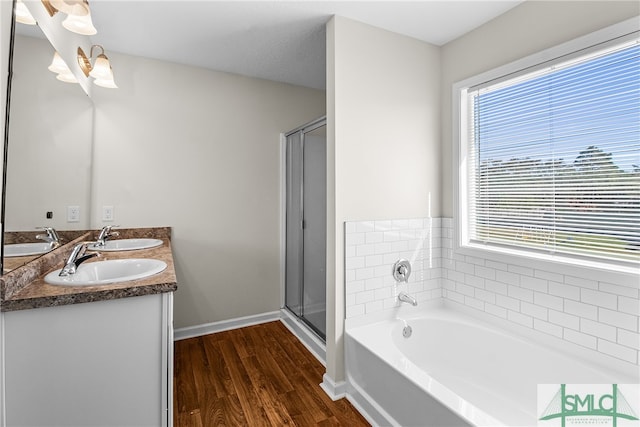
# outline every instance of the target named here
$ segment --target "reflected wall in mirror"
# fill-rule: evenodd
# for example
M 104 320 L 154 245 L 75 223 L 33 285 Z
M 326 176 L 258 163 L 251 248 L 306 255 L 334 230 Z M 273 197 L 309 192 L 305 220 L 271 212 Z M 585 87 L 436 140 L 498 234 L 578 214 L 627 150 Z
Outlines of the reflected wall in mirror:
M 35 237 L 44 233 L 36 227 L 52 227 L 57 229 L 63 243 L 80 235 L 79 231 L 89 229 L 92 155 L 93 103 L 78 84 L 61 82 L 48 68 L 53 58 L 54 50 L 46 38 L 33 37 L 20 34 L 22 24 L 16 24 L 17 28 L 13 41 L 12 75 L 7 152 L 5 200 L 3 273 L 7 272 L 33 259 L 39 255 L 7 257 L 8 245 L 31 242 L 43 242 Z M 79 207 L 79 221 L 69 221 L 68 214 L 69 207 Z M 52 212 L 52 218 L 47 217 L 48 212 Z

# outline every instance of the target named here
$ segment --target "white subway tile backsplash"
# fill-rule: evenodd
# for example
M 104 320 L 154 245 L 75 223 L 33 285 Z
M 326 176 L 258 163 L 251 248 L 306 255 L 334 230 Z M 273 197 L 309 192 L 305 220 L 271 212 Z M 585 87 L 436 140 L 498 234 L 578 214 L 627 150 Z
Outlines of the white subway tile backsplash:
M 533 291 L 516 286 L 508 285 L 508 296 L 515 298 L 522 301 L 533 302 Z
M 470 286 L 476 287 L 479 288 L 484 288 L 485 279 L 469 274 L 465 274 L 464 279 L 464 283 Z
M 599 339 L 597 348 L 600 352 L 608 354 L 615 357 L 635 364 L 638 363 L 638 351 L 610 342 L 606 340 Z
M 464 303 L 465 305 L 479 310 L 484 311 L 484 302 L 474 298 L 465 295 L 464 299 Z
M 596 306 L 583 303 L 571 300 L 565 300 L 564 306 L 564 310 L 566 313 L 573 314 L 580 317 L 589 319 L 594 320 L 598 320 L 598 309 Z
M 496 304 L 499 306 L 515 311 L 519 311 L 520 307 L 520 301 L 517 299 L 502 295 L 496 295 Z
M 543 320 L 547 320 L 548 309 L 540 306 L 522 301 L 520 304 L 520 309 L 521 313 Z
M 636 299 L 640 297 L 640 290 L 624 286 L 621 286 L 605 282 L 600 282 L 598 286 L 600 291 L 607 292 L 618 295 L 632 298 L 636 298 Z
M 465 273 L 470 274 L 474 274 L 474 265 L 470 263 L 461 261 L 456 261 L 455 264 L 455 268 L 457 272 Z
M 560 311 L 564 310 L 563 309 L 563 299 L 561 298 L 544 293 L 538 292 L 534 292 L 534 304 Z
M 375 295 L 374 291 L 363 291 L 356 294 L 355 295 L 356 300 L 355 303 L 358 304 L 363 304 L 374 300 Z
M 527 276 L 523 276 L 521 279 L 520 284 L 521 287 L 541 292 L 547 292 L 547 281 L 545 280 Z
M 484 286 L 486 290 L 496 293 L 504 295 L 507 295 L 508 291 L 508 285 L 504 283 L 500 283 L 495 281 L 489 280 L 485 280 Z
M 486 267 L 480 266 L 476 266 L 475 269 L 475 274 L 483 278 L 491 280 L 495 280 L 496 278 L 496 271 L 493 269 Z
M 361 316 L 402 306 L 396 296 L 403 289 L 421 301 L 437 298 L 445 298 L 489 314 L 598 351 L 609 356 L 639 364 L 640 342 L 640 285 L 637 280 L 607 279 L 603 274 L 591 275 L 586 269 L 583 276 L 575 268 L 569 276 L 556 269 L 547 271 L 538 263 L 517 265 L 477 256 L 470 256 L 453 249 L 453 223 L 451 218 L 419 218 L 394 220 L 350 222 L 345 225 L 346 317 Z M 410 259 L 413 273 L 408 284 L 396 284 L 391 275 L 391 266 L 400 258 Z
M 557 282 L 548 282 L 548 291 L 550 294 L 565 298 L 576 300 L 580 300 L 580 289 L 579 287 Z
M 365 305 L 365 313 L 372 313 L 377 311 L 381 311 L 384 307 L 384 304 L 382 300 L 372 300 L 374 301 L 367 302 Z
M 375 245 L 371 244 L 363 244 L 356 246 L 356 256 L 364 256 L 371 255 L 375 253 Z
M 557 337 L 562 338 L 563 334 L 563 328 L 557 325 L 535 318 L 534 321 L 534 329 L 538 330 L 547 334 L 549 334 Z
M 516 265 L 509 265 L 508 267 L 508 271 L 519 275 L 528 276 L 533 276 L 534 274 L 534 270 L 530 268 Z
M 501 282 L 506 284 L 519 286 L 520 282 L 520 275 L 506 271 L 499 270 L 497 271 L 496 272 L 496 281 Z
M 485 303 L 485 311 L 490 314 L 503 318 L 507 319 L 507 309 L 498 306 L 493 304 L 487 303 Z
M 533 328 L 533 318 L 530 316 L 517 312 L 509 310 L 507 318 L 509 320 L 527 327 L 532 328 Z
M 632 332 L 622 329 L 618 329 L 618 334 L 617 338 L 618 338 L 617 342 L 622 345 L 628 347 L 638 350 L 640 350 L 640 334 Z
M 636 332 L 638 332 L 638 315 L 634 316 L 630 314 L 623 313 L 603 308 L 598 308 L 598 320 L 601 322 L 622 328 Z
M 614 342 L 616 341 L 617 332 L 615 327 L 597 322 L 587 319 L 580 319 L 580 331 L 585 333 L 591 335 L 608 340 Z
M 581 301 L 590 304 L 615 310 L 617 307 L 617 299 L 616 295 L 590 289 L 584 289 L 584 287 L 581 291 Z
M 490 260 L 486 260 L 485 262 L 485 266 L 492 269 L 501 271 L 506 272 L 508 268 L 508 265 L 504 263 L 494 261 Z
M 597 349 L 597 339 L 593 336 L 578 332 L 571 329 L 564 329 L 563 334 L 564 339 L 577 344 L 593 349 Z
M 578 286 L 582 288 L 587 288 L 596 289 L 598 288 L 598 284 L 596 281 L 578 277 L 569 276 L 565 276 L 565 282 L 566 284 Z
M 459 282 L 457 282 L 456 285 L 456 291 L 464 295 L 469 296 L 474 296 L 475 287 L 469 286 Z
M 375 269 L 371 267 L 367 268 L 362 268 L 356 269 L 354 270 L 355 274 L 355 280 L 363 280 L 375 277 Z
M 477 289 L 476 287 L 475 292 L 475 297 L 480 300 L 486 302 L 493 304 L 495 304 L 496 299 L 496 295 L 492 292 L 487 291 L 482 289 Z
M 369 233 L 365 233 L 365 243 L 370 244 L 375 243 L 379 243 L 383 242 L 383 233 L 381 232 L 367 232 Z
M 466 257 L 466 262 L 472 264 L 478 265 L 481 266 L 485 266 L 486 261 L 484 259 L 475 257 L 467 256 Z M 491 268 L 495 270 L 495 268 L 491 267 L 489 268 Z
M 576 316 L 562 312 L 553 310 L 548 310 L 548 318 L 549 322 L 553 323 L 560 326 L 571 329 L 578 330 L 580 323 L 580 317 Z
M 618 296 L 618 310 L 625 313 L 638 315 L 640 312 L 640 300 L 636 298 L 631 298 L 624 296 Z
M 549 272 L 542 270 L 535 270 L 534 272 L 534 276 L 541 279 L 559 282 L 562 282 L 564 276 L 561 274 L 550 272 Z

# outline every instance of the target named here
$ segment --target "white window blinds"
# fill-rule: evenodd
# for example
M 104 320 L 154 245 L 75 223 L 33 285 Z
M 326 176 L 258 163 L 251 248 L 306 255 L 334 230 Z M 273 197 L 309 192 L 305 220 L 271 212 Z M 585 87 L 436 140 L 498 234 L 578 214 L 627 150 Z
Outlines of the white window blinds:
M 467 151 L 468 155 L 467 188 L 467 228 L 471 242 L 569 255 L 635 263 L 640 261 L 640 46 L 636 40 L 631 46 L 621 47 L 505 81 L 492 86 L 481 87 L 467 93 Z

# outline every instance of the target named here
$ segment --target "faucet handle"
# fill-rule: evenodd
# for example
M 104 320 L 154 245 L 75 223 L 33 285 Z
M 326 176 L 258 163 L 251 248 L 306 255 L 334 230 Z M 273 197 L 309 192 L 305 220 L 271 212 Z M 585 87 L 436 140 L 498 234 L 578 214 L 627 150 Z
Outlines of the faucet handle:
M 112 232 L 112 228 L 117 227 L 119 227 L 119 225 L 107 225 L 102 228 L 94 245 L 94 246 L 99 247 L 103 247 L 105 244 L 106 240 L 112 237 L 117 237 L 121 233 L 117 232 Z
M 41 226 L 40 227 L 36 227 L 36 229 L 40 230 L 44 230 L 46 233 L 46 235 L 42 234 L 36 235 L 36 239 L 43 240 L 52 243 L 59 243 L 60 240 L 58 235 L 56 231 L 53 227 Z

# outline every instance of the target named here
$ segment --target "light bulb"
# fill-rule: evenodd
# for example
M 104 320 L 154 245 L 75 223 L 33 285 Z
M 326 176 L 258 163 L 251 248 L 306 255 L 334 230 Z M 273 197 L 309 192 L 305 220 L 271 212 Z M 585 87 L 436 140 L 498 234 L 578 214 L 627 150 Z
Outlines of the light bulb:
M 16 3 L 15 11 L 16 21 L 23 24 L 31 25 L 35 25 L 36 21 L 31 14 L 24 3 L 22 1 L 18 0 Z
M 56 9 L 68 15 L 83 16 L 89 14 L 89 6 L 87 0 L 50 0 L 50 4 Z
M 118 88 L 118 87 L 115 83 L 113 76 L 113 73 L 111 69 L 109 69 L 109 74 L 107 77 L 103 78 L 98 78 L 94 80 L 94 84 L 101 87 L 108 88 Z
M 66 73 L 62 73 L 58 74 L 56 78 L 61 81 L 68 83 L 78 83 L 78 82 L 74 75 L 70 72 Z
M 75 33 L 83 35 L 95 35 L 97 32 L 96 28 L 93 25 L 90 14 L 87 14 L 83 16 L 69 15 L 61 24 L 68 30 Z
M 61 73 L 68 73 L 70 74 L 71 72 L 66 63 L 60 56 L 56 50 L 52 62 L 48 68 L 52 72 L 60 74 Z
M 110 64 L 108 58 L 103 54 L 99 54 L 96 59 L 92 69 L 89 74 L 92 77 L 96 79 L 106 79 L 110 78 L 111 74 L 111 69 Z

